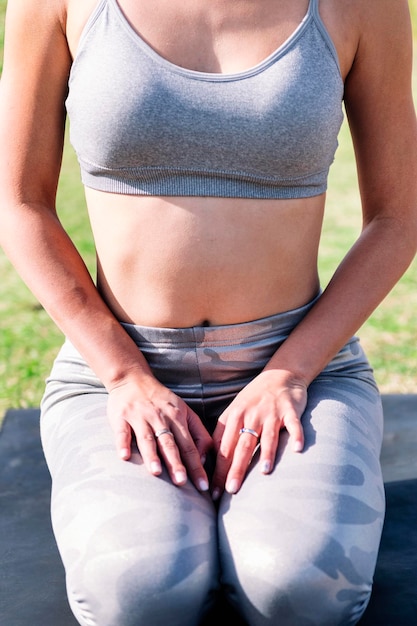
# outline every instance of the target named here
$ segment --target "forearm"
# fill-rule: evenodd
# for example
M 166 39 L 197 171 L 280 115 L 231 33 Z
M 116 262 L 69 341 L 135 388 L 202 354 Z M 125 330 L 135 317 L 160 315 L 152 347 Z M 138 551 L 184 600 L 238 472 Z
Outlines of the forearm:
M 0 227 L 2 246 L 19 274 L 56 324 L 80 352 L 106 387 L 111 389 L 133 373 L 137 376 L 151 376 L 149 367 L 134 343 L 103 301 L 82 259 L 54 213 L 47 208 L 28 206 L 15 207 L 3 209 Z
M 266 370 L 284 370 L 308 386 L 342 347 L 358 330 L 383 300 L 407 269 L 415 255 L 417 234 L 413 219 L 405 223 L 395 218 L 391 219 L 376 219 L 366 226 L 361 235 L 338 268 L 329 284 L 316 304 L 275 354 L 266 367 Z

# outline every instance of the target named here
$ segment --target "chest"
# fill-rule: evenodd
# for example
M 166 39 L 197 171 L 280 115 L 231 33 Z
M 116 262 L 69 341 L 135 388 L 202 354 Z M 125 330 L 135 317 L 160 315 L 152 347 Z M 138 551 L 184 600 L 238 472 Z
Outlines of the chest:
M 90 22 L 81 42 L 72 68 L 67 106 L 71 123 L 71 140 L 85 169 L 100 177 L 111 175 L 117 179 L 146 180 L 148 185 L 157 170 L 159 181 L 168 172 L 175 177 L 180 171 L 184 182 L 181 193 L 187 193 L 187 185 L 192 185 L 194 194 L 196 177 L 215 176 L 217 186 L 225 176 L 242 184 L 276 184 L 299 181 L 304 185 L 322 185 L 337 145 L 337 136 L 342 119 L 343 84 L 334 46 L 314 13 L 309 13 L 291 36 L 268 56 L 250 68 L 230 74 L 197 71 L 177 65 L 166 59 L 137 34 L 114 0 L 107 0 Z M 235 196 L 236 190 L 229 185 L 227 193 Z
M 306 14 L 310 0 L 261 0 L 213 0 L 208 3 L 204 0 L 155 0 L 151 3 L 134 0 L 117 0 L 119 7 L 135 31 L 162 57 L 181 67 L 201 72 L 230 73 L 240 72 L 256 65 L 269 55 L 287 39 L 300 23 Z

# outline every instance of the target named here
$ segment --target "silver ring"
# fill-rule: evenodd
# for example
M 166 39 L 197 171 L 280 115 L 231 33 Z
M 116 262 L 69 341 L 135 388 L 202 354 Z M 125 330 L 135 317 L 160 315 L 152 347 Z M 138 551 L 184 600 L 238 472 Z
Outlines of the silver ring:
M 167 428 L 166 428 L 156 431 L 154 435 L 156 439 L 165 434 L 169 435 L 173 437 L 175 437 L 174 436 L 171 430 Z
M 244 427 L 240 429 L 239 434 L 240 435 L 245 433 L 249 434 L 253 436 L 257 439 L 259 439 L 260 435 L 254 430 L 249 428 Z

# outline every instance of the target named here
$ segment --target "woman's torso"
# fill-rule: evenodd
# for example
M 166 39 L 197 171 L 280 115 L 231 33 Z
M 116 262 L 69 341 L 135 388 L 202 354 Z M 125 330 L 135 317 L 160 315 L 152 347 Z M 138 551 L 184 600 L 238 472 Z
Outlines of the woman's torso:
M 86 188 L 86 197 L 98 255 L 98 286 L 104 298 L 120 320 L 150 326 L 183 326 L 234 323 L 255 319 L 300 306 L 312 298 L 318 290 L 317 256 L 324 206 L 324 193 L 301 198 L 227 198 L 219 197 L 136 195 L 100 191 Z M 199 72 L 227 75 L 240 73 L 259 64 L 293 36 L 307 12 L 309 1 L 264 2 L 210 3 L 189 0 L 179 3 L 162 0 L 152 3 L 121 0 L 120 5 L 127 19 L 144 41 L 164 59 L 179 67 Z M 321 17 L 335 44 L 342 78 L 349 69 L 349 46 L 341 47 L 342 36 L 331 1 L 323 0 L 319 4 Z M 72 53 L 76 55 L 79 38 L 85 24 L 97 4 L 97 0 L 88 0 L 81 10 L 70 0 L 69 5 L 67 34 Z

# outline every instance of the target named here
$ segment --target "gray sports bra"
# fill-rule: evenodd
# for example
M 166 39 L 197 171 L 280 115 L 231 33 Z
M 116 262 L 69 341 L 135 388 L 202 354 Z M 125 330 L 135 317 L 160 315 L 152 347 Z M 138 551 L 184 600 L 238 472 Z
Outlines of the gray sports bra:
M 70 75 L 67 106 L 70 122 L 70 138 L 79 159 L 83 183 L 93 189 L 126 194 L 166 196 L 205 196 L 255 198 L 299 198 L 317 195 L 326 191 L 328 172 L 337 147 L 337 137 L 342 121 L 343 83 L 334 46 L 318 12 L 318 0 L 311 0 L 306 16 L 290 38 L 265 60 L 248 70 L 233 74 L 205 73 L 182 68 L 162 58 L 133 29 L 115 0 L 100 0 L 84 29 Z

